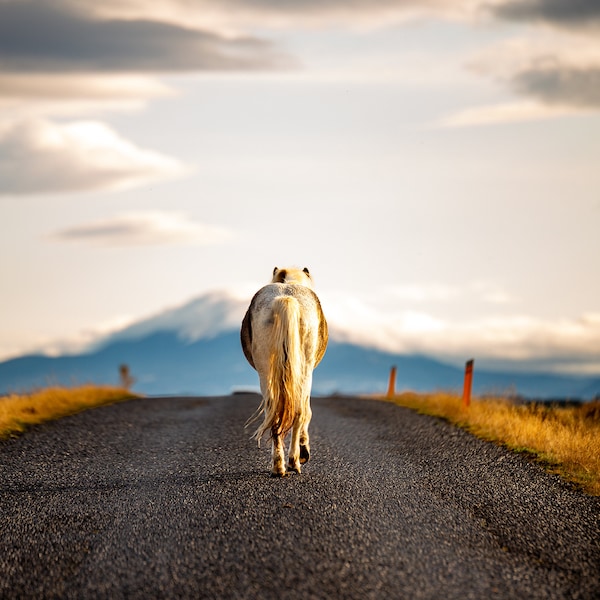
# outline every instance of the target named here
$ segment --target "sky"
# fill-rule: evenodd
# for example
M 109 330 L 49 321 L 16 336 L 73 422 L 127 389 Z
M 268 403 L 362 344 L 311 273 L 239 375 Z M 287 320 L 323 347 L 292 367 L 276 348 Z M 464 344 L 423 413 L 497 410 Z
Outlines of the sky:
M 54 353 L 78 350 L 111 332 L 219 289 L 243 302 L 269 280 L 274 266 L 309 267 L 332 330 L 338 337 L 394 351 L 426 353 L 457 364 L 471 358 L 498 369 L 507 366 L 561 372 L 600 374 L 600 4 L 595 0 L 251 0 L 53 0 L 0 0 L 0 360 L 35 351 Z

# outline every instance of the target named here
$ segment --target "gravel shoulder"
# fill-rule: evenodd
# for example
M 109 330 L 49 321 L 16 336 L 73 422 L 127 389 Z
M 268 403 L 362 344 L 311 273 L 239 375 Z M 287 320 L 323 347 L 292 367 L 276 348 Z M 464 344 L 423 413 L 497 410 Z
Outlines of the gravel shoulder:
M 218 398 L 149 398 L 101 408 L 38 427 L 18 439 L 0 442 L 0 598 L 445 598 L 600 598 L 600 499 L 587 496 L 520 456 L 480 440 L 444 422 L 384 402 L 344 397 L 314 399 L 311 429 L 311 459 L 301 474 L 278 480 L 269 478 L 269 448 L 258 449 L 242 426 L 259 403 L 255 395 Z

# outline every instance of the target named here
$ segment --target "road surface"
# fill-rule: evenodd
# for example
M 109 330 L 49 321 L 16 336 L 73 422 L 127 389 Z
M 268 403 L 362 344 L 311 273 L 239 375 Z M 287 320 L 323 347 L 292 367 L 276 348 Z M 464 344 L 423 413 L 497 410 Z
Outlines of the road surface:
M 238 395 L 221 398 L 161 398 L 137 400 L 90 411 L 38 427 L 22 437 L 0 443 L 0 598 L 146 599 L 151 598 L 358 598 L 456 599 L 519 598 L 600 598 L 600 501 L 579 492 L 520 457 L 440 421 L 383 402 L 354 398 L 314 398 L 311 431 L 311 459 L 301 474 L 278 480 L 269 478 L 269 449 L 258 449 L 242 426 L 258 404 L 257 396 Z

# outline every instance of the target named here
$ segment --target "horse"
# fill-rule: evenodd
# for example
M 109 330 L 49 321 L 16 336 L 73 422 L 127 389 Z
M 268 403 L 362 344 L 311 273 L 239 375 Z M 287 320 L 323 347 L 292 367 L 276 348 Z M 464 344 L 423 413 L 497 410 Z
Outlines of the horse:
M 285 436 L 291 431 L 288 458 L 288 470 L 300 474 L 302 465 L 310 459 L 310 450 L 308 428 L 312 415 L 310 404 L 313 370 L 325 355 L 328 339 L 328 328 L 319 299 L 313 290 L 313 282 L 308 269 L 288 268 L 279 269 L 275 266 L 271 282 L 260 289 L 253 297 L 242 323 L 240 336 L 243 352 L 250 365 L 258 372 L 262 399 L 257 411 L 248 421 L 247 425 L 255 421 L 263 414 L 264 418 L 252 437 L 256 439 L 259 446 L 264 435 L 269 431 L 272 444 L 272 477 L 287 477 L 284 453 Z

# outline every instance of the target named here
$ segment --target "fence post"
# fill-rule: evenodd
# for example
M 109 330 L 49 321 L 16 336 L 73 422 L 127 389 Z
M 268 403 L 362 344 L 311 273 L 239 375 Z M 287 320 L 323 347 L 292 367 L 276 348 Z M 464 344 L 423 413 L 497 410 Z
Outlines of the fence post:
M 390 371 L 389 382 L 387 394 L 387 398 L 392 398 L 395 394 L 396 367 L 394 366 L 393 366 Z
M 474 360 L 472 359 L 466 362 L 465 368 L 465 372 L 463 394 L 463 406 L 467 409 L 470 405 L 472 384 Z
M 128 365 L 123 364 L 119 366 L 120 383 L 122 387 L 128 390 L 134 385 L 135 379 L 131 375 L 130 370 Z

